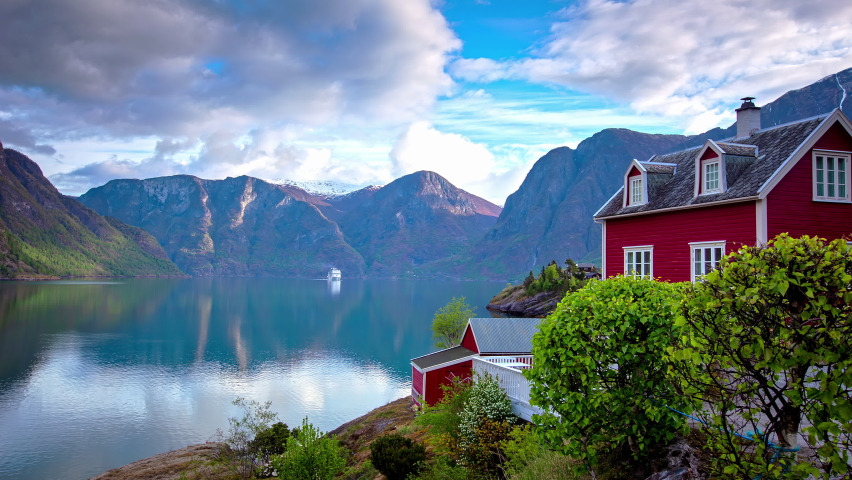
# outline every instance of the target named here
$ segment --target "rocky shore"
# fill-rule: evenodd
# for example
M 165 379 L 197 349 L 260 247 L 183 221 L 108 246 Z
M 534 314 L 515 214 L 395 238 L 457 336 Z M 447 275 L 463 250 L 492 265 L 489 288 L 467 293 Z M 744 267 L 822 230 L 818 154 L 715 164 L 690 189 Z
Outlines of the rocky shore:
M 543 292 L 530 297 L 526 296 L 525 289 L 519 286 L 503 291 L 492 299 L 490 303 L 486 307 L 489 311 L 501 313 L 508 316 L 519 317 L 528 317 L 543 318 L 553 312 L 560 299 L 560 297 L 554 292 Z

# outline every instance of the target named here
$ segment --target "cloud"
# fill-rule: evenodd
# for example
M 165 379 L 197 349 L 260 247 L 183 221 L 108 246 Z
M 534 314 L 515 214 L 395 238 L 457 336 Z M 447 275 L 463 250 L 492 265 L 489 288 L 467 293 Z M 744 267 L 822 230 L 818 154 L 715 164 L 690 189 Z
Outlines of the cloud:
M 449 91 L 454 83 L 443 70 L 449 54 L 461 45 L 442 15 L 426 0 L 296 0 L 285 2 L 208 2 L 200 0 L 101 1 L 97 0 L 14 0 L 0 3 L 4 26 L 0 31 L 0 108 L 25 130 L 36 131 L 46 138 L 122 136 L 202 137 L 223 129 L 242 133 L 261 124 L 328 124 L 343 120 L 359 122 L 408 122 L 431 109 L 437 97 Z
M 703 128 L 714 121 L 733 120 L 729 107 L 740 96 L 750 95 L 769 100 L 788 90 L 808 83 L 852 65 L 852 31 L 848 28 L 852 13 L 852 3 L 821 0 L 805 3 L 795 0 L 770 0 L 705 2 L 673 0 L 632 0 L 628 1 L 589 0 L 559 12 L 559 20 L 552 25 L 550 36 L 531 58 L 498 62 L 487 59 L 459 59 L 452 64 L 451 72 L 456 78 L 476 82 L 490 82 L 500 79 L 521 79 L 534 82 L 558 85 L 628 103 L 639 112 L 676 116 L 706 115 L 697 123 L 686 127 L 693 130 Z

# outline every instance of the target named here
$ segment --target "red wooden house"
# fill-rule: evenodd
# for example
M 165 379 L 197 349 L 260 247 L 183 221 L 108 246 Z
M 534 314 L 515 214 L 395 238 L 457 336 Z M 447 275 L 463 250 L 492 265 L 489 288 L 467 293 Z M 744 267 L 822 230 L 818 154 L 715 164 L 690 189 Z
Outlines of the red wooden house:
M 829 239 L 843 238 L 852 234 L 852 164 L 852 122 L 838 109 L 828 114 L 761 130 L 759 109 L 747 98 L 737 113 L 738 136 L 722 141 L 708 140 L 700 147 L 652 157 L 644 162 L 634 160 L 625 173 L 623 186 L 594 216 L 602 226 L 603 278 L 622 274 L 647 276 L 670 281 L 692 281 L 716 267 L 722 256 L 744 245 L 762 244 L 780 233 L 786 232 L 793 236 L 816 235 Z
M 412 359 L 412 396 L 416 403 L 434 405 L 443 397 L 442 385 L 449 385 L 455 377 L 466 379 L 472 377 L 472 364 L 475 357 L 495 364 L 517 368 L 525 368 L 531 364 L 532 337 L 537 330 L 540 318 L 470 318 L 462 338 L 461 345 Z

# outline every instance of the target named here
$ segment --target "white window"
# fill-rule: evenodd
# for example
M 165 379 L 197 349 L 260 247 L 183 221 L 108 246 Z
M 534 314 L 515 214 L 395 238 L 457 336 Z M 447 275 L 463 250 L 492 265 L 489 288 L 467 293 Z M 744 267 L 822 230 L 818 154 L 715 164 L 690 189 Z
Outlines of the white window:
M 814 152 L 814 200 L 841 201 L 850 202 L 850 156 L 841 154 L 825 152 Z
M 652 258 L 653 246 L 642 246 L 640 247 L 625 247 L 625 267 L 624 272 L 625 276 L 641 277 L 648 278 L 653 278 L 652 265 Z
M 692 282 L 696 281 L 718 267 L 721 260 L 725 253 L 725 241 L 719 241 L 717 242 L 711 242 L 691 243 L 692 271 Z
M 702 193 L 715 193 L 721 191 L 720 180 L 720 161 L 713 161 L 711 162 L 704 163 L 703 167 L 704 181 Z
M 645 203 L 644 199 L 644 195 L 643 184 L 641 175 L 637 175 L 629 178 L 631 196 L 630 197 L 630 205 L 640 205 Z

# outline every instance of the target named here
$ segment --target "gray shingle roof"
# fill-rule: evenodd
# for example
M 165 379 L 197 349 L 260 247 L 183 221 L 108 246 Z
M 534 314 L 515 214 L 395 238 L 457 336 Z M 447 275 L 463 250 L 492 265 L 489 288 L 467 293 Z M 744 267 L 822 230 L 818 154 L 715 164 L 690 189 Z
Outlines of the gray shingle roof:
M 695 158 L 703 146 L 663 155 L 652 157 L 655 163 L 673 163 L 678 165 L 673 175 L 667 177 L 664 184 L 655 186 L 648 196 L 648 202 L 642 205 L 623 207 L 623 186 L 599 211 L 594 217 L 599 218 L 638 213 L 670 208 L 706 204 L 756 196 L 759 189 L 808 136 L 812 133 L 829 114 L 789 124 L 758 131 L 750 137 L 741 139 L 716 142 L 727 154 L 738 157 L 728 164 L 728 183 L 726 192 L 695 197 Z M 757 146 L 759 156 L 753 161 L 754 149 L 749 146 Z
M 532 351 L 532 337 L 538 330 L 538 325 L 542 319 L 536 318 L 470 318 L 470 323 L 481 355 L 496 353 L 505 353 L 528 354 Z
M 646 170 L 650 173 L 673 174 L 677 165 L 671 164 L 663 164 L 644 162 L 640 162 Z
M 421 370 L 424 370 L 438 365 L 463 359 L 463 358 L 476 355 L 476 353 L 462 346 L 458 346 L 443 350 L 442 350 L 410 360 Z

